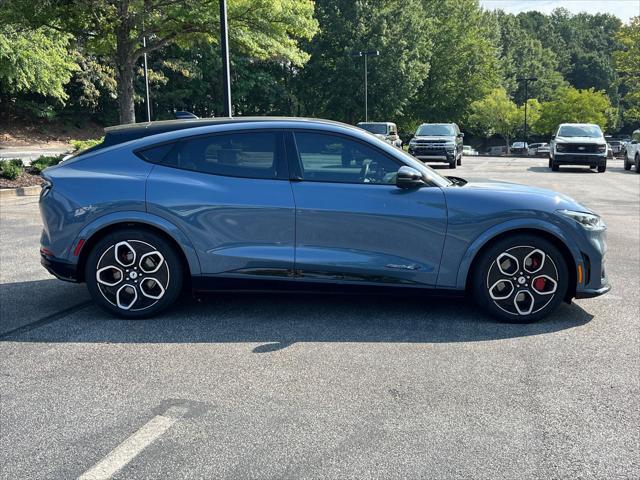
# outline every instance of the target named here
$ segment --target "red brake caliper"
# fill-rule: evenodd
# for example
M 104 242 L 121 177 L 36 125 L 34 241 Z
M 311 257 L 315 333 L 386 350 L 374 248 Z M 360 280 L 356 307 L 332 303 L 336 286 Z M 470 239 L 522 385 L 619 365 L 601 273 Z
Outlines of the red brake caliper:
M 544 277 L 540 277 L 534 280 L 534 288 L 538 291 L 544 291 L 544 289 L 546 284 L 546 280 Z

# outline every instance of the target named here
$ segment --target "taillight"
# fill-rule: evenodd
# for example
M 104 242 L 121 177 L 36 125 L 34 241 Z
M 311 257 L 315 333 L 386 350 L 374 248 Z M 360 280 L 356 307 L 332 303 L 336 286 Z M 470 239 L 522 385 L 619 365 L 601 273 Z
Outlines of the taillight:
M 42 189 L 40 195 L 40 200 L 41 200 L 49 193 L 53 186 L 52 182 L 48 180 L 45 179 L 43 184 L 42 185 Z

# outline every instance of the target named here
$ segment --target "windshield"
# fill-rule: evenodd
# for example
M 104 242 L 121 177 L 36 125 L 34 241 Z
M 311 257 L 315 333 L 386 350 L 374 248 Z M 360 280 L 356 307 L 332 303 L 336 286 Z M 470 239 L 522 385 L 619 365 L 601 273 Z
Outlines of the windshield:
M 452 125 L 425 124 L 420 126 L 416 132 L 416 136 L 456 136 L 455 129 Z
M 368 124 L 362 123 L 357 125 L 359 126 L 359 127 L 371 133 L 376 134 L 386 135 L 387 131 L 387 125 L 383 124 Z
M 569 137 L 581 137 L 600 138 L 602 137 L 602 133 L 600 129 L 597 125 L 567 125 L 559 128 L 558 136 Z

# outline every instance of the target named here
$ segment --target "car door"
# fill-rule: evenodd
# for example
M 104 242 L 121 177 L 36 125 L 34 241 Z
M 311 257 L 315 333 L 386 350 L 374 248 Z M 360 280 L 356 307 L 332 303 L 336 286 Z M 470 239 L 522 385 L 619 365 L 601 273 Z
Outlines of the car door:
M 218 274 L 282 276 L 292 274 L 294 258 L 295 214 L 293 196 L 288 176 L 288 168 L 283 141 L 283 133 L 276 131 L 235 131 L 185 138 L 170 146 L 159 146 L 139 154 L 157 163 L 147 179 L 147 208 L 149 212 L 167 219 L 188 235 L 197 251 L 203 274 Z M 169 151 L 163 155 L 162 148 Z
M 442 252 L 447 220 L 446 206 L 443 191 L 437 187 L 404 190 L 395 186 L 395 174 L 402 163 L 385 152 L 358 140 L 337 134 L 312 131 L 296 130 L 292 140 L 295 152 L 291 170 L 296 179 L 292 184 L 296 208 L 296 271 L 302 278 L 389 284 L 435 285 Z

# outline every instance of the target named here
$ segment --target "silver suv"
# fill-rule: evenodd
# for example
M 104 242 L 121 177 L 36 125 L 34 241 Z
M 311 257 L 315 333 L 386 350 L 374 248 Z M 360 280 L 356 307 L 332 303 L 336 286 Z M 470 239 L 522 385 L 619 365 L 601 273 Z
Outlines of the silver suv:
M 398 148 L 402 148 L 402 141 L 399 136 L 396 124 L 391 122 L 359 122 L 356 126 L 367 131 L 377 137 Z
M 625 170 L 630 170 L 632 166 L 635 166 L 636 173 L 640 173 L 640 129 L 634 131 L 632 135 L 631 141 L 627 144 L 624 157 L 624 166 Z
M 560 165 L 585 165 L 592 169 L 596 168 L 599 173 L 605 172 L 607 163 L 607 143 L 603 134 L 599 126 L 595 124 L 588 124 L 566 123 L 560 125 L 555 135 L 552 136 L 549 163 L 549 167 L 554 171 L 558 171 Z

